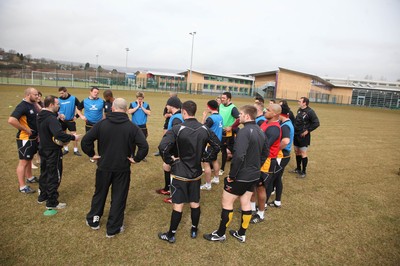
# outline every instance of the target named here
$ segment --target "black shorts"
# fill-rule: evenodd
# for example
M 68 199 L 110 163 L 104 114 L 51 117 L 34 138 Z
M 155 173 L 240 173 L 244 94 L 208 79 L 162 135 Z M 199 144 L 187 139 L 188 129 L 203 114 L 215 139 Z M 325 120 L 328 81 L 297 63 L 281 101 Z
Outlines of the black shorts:
M 218 158 L 218 152 L 214 157 L 210 157 L 209 161 L 208 162 L 210 163 L 217 160 Z M 203 157 L 208 157 L 210 153 L 210 151 L 211 150 L 207 149 L 209 147 L 206 147 L 206 149 L 203 155 Z
M 310 134 L 308 134 L 304 137 L 299 136 L 301 135 L 295 135 L 294 138 L 294 146 L 299 147 L 306 147 L 310 145 Z
M 183 181 L 172 177 L 171 184 L 170 189 L 171 187 L 171 191 L 172 203 L 178 204 L 194 202 L 199 203 L 200 199 L 200 191 L 201 179 L 200 179 L 193 181 Z
M 231 182 L 227 182 L 227 177 L 225 178 L 224 179 L 224 190 L 229 193 L 234 195 L 241 196 L 247 192 L 247 191 L 251 192 L 255 189 L 254 188 L 258 181 L 250 182 L 241 182 L 237 181 Z
M 67 121 L 63 120 L 65 121 L 60 120 L 61 126 L 62 126 L 62 130 L 65 131 L 68 129 L 71 132 L 76 132 L 76 122 L 74 121 Z
M 260 174 L 260 178 L 258 182 L 257 181 L 257 186 L 267 186 L 264 184 L 268 184 L 269 180 L 270 181 L 273 174 L 274 173 L 270 173 L 262 172 Z
M 85 127 L 85 129 L 86 133 L 95 125 L 87 121 Z
M 222 146 L 226 148 L 224 149 L 228 148 L 231 152 L 233 151 L 234 143 L 234 137 L 232 136 L 228 137 L 224 137 L 223 135 L 222 140 Z
M 148 136 L 148 133 L 147 126 L 145 125 L 138 125 L 138 126 L 141 130 L 147 139 Z
M 279 158 L 281 159 L 279 163 L 279 165 L 282 169 L 281 168 L 282 172 L 288 164 L 290 160 L 290 155 L 289 157 Z
M 17 140 L 17 145 L 19 157 L 20 160 L 32 160 L 34 155 L 37 153 L 38 148 L 38 144 L 37 140 Z

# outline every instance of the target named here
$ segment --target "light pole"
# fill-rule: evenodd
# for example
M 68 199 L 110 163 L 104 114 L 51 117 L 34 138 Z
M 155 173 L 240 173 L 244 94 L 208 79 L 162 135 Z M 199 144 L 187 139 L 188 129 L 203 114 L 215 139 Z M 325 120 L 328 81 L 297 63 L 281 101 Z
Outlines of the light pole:
M 192 70 L 193 56 L 194 40 L 194 39 L 196 32 L 191 32 L 188 34 L 192 35 L 192 41 L 191 56 L 191 60 L 189 74 L 188 82 L 189 90 L 190 95 L 191 93 L 191 88 L 192 74 Z
M 126 52 L 126 68 L 125 72 L 126 70 L 125 77 L 125 88 L 127 84 L 127 79 L 128 65 L 128 53 L 130 50 L 129 48 L 125 48 Z
M 96 58 L 96 81 L 98 81 L 98 59 L 99 55 L 97 53 Z

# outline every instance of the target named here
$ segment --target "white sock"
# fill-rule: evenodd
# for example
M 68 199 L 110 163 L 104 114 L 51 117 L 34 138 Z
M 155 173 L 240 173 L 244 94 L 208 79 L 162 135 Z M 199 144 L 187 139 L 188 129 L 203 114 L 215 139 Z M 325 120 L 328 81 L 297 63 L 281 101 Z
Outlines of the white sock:
M 26 185 L 22 187 L 20 187 L 20 190 L 22 190 L 26 188 Z
M 206 185 L 211 187 L 211 182 L 206 182 Z
M 77 152 L 78 150 L 78 148 L 76 147 L 74 147 L 74 152 Z
M 277 200 L 274 201 L 275 205 L 280 206 L 281 205 L 281 201 L 275 201 Z
M 64 150 L 66 151 L 70 151 L 69 150 L 68 146 L 64 146 Z
M 264 211 L 257 211 L 257 214 L 261 217 L 259 218 L 264 219 Z
M 30 181 L 34 179 L 34 176 L 31 177 L 27 179 L 30 180 Z
M 256 202 L 251 202 L 251 209 L 252 211 L 256 211 Z

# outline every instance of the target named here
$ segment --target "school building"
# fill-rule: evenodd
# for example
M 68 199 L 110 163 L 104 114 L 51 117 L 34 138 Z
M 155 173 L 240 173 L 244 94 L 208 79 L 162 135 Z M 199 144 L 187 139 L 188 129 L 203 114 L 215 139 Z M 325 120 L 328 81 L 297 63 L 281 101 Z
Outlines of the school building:
M 182 91 L 186 86 L 185 76 L 174 73 L 161 72 L 153 71 L 138 71 L 135 73 L 136 77 L 136 84 L 137 88 L 142 89 L 157 89 L 173 91 Z
M 191 70 L 191 77 L 189 78 L 190 74 L 189 70 L 177 74 L 183 75 L 188 82 L 190 82 L 190 86 L 188 86 L 188 90 L 192 93 L 220 94 L 225 91 L 228 91 L 236 95 L 253 96 L 254 81 L 254 77 L 243 76 L 237 75 L 216 73 L 210 72 L 206 72 L 195 70 Z
M 296 100 L 303 96 L 307 97 L 313 102 L 366 106 L 371 107 L 400 108 L 400 82 L 392 82 L 368 80 L 345 79 L 325 77 L 321 77 L 312 74 L 279 67 L 278 70 L 264 72 L 241 74 L 224 74 L 205 71 L 194 70 L 177 73 L 170 73 L 150 71 L 140 71 L 136 72 L 136 87 L 141 88 L 168 90 L 197 94 L 220 94 L 225 91 L 229 91 L 234 95 L 253 97 L 257 92 L 267 99 L 279 99 Z
M 331 103 L 340 104 L 347 104 L 373 107 L 400 108 L 400 82 L 393 82 L 366 80 L 344 79 L 324 77 L 320 77 L 312 74 L 296 71 L 284 68 L 279 68 L 278 70 L 266 72 L 248 74 L 256 79 L 254 83 L 255 90 L 266 98 L 275 99 L 286 99 L 291 100 L 298 99 L 303 96 L 307 97 L 313 102 Z

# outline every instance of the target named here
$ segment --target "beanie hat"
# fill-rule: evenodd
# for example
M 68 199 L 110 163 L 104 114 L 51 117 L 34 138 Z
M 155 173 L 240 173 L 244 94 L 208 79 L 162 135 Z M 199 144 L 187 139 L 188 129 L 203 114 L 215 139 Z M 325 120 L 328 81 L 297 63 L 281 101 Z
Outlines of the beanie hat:
M 207 102 L 207 106 L 212 110 L 218 110 L 218 102 L 215 100 L 211 100 Z
M 180 109 L 182 104 L 179 98 L 177 97 L 172 97 L 168 99 L 167 104 L 168 105 L 172 107 L 174 107 L 178 109 Z
M 290 111 L 290 107 L 288 105 L 282 104 L 281 107 L 282 108 L 281 115 L 285 115 L 288 116 Z

